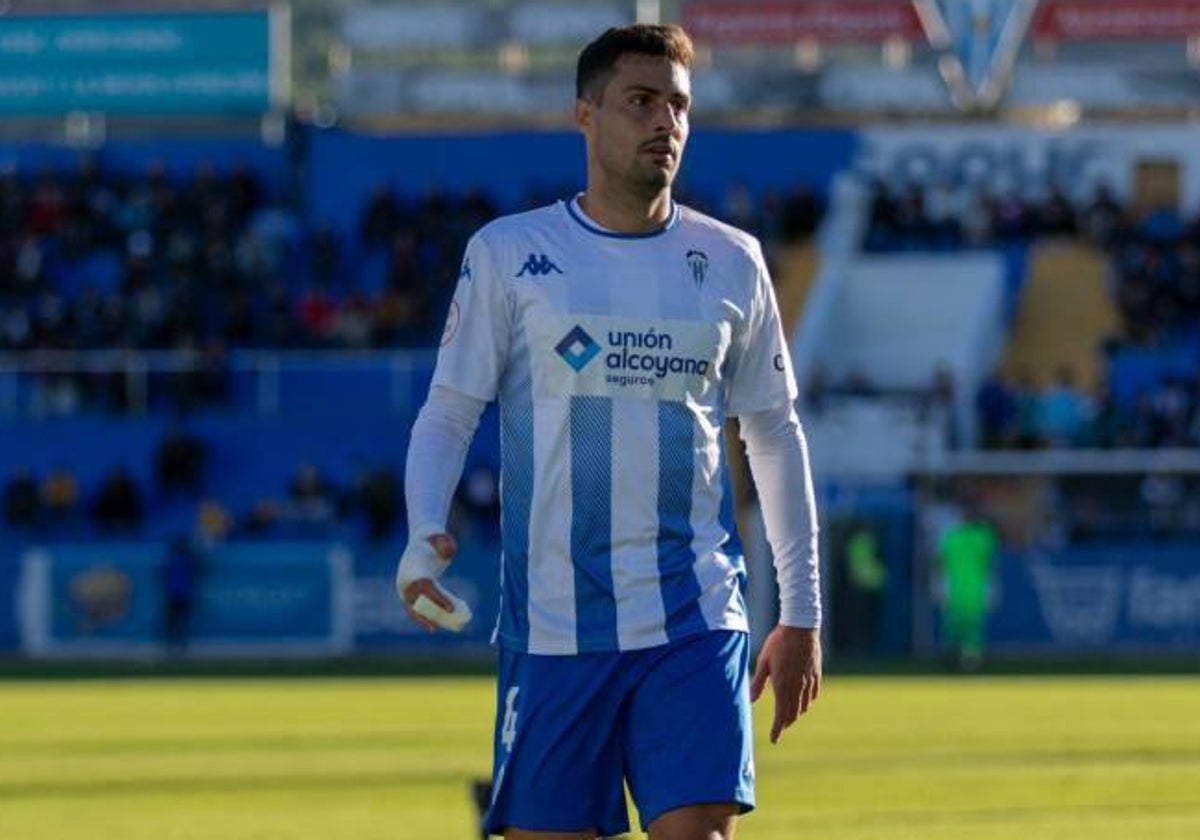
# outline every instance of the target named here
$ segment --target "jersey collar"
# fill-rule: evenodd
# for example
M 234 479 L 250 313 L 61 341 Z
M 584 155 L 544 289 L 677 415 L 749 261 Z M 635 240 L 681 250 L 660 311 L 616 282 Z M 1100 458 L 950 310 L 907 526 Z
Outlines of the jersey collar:
M 579 196 L 578 195 L 563 203 L 568 213 L 574 221 L 587 231 L 595 235 L 617 239 L 643 239 L 652 238 L 663 234 L 675 227 L 680 217 L 680 207 L 672 198 L 671 205 L 671 212 L 665 224 L 658 229 L 642 233 L 624 233 L 611 231 L 598 226 L 588 218 L 579 206 Z

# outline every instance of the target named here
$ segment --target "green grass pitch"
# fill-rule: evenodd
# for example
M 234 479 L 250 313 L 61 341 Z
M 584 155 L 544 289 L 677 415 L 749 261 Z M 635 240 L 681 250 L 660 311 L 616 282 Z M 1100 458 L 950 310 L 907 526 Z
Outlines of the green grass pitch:
M 0 837 L 24 840 L 341 840 L 466 840 L 475 836 L 466 780 L 488 772 L 492 690 L 486 677 L 340 679 L 175 679 L 100 681 L 16 681 L 0 684 Z M 765 742 L 771 702 L 757 706 L 759 810 L 744 820 L 738 837 L 748 840 L 913 838 L 917 840 L 1082 840 L 1200 838 L 1200 681 L 1193 677 L 980 677 L 963 679 L 830 677 L 817 707 L 773 747 Z

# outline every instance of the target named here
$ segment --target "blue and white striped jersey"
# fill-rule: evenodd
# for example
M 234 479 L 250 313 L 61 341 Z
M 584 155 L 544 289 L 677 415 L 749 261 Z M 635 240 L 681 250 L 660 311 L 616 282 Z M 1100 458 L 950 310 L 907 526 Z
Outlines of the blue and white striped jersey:
M 502 459 L 502 599 L 495 639 L 502 647 L 541 655 L 645 648 L 709 629 L 745 630 L 745 568 L 734 525 L 732 496 L 725 464 L 723 427 L 726 416 L 777 408 L 794 400 L 796 389 L 775 299 L 759 244 L 752 236 L 678 205 L 664 228 L 648 235 L 615 234 L 599 229 L 572 200 L 499 219 L 479 230 L 468 246 L 433 382 L 483 401 L 500 400 Z

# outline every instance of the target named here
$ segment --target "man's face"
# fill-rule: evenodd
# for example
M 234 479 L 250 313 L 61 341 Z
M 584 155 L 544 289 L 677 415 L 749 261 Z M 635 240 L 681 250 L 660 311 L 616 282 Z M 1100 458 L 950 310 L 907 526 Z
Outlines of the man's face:
M 593 158 L 607 178 L 642 196 L 652 197 L 671 185 L 678 170 L 689 131 L 688 117 L 691 101 L 689 73 L 684 67 L 667 59 L 627 53 L 618 60 L 614 72 L 596 101 L 589 99 L 580 100 L 577 107 L 577 120 L 586 137 Z

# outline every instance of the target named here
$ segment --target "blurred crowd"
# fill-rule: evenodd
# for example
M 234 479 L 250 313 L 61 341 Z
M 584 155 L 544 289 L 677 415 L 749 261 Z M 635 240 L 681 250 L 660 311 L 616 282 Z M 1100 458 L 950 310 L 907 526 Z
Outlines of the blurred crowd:
M 997 373 L 985 381 L 978 393 L 976 402 L 982 445 L 986 448 L 1040 449 L 1045 448 L 1151 448 L 1200 446 L 1200 375 L 1189 379 L 1168 379 L 1130 404 L 1117 400 L 1108 388 L 1102 386 L 1093 393 L 1081 387 L 1070 369 L 1063 368 L 1049 386 L 1039 388 L 1025 375 L 1011 383 Z
M 414 197 L 382 184 L 367 198 L 349 237 L 329 225 L 306 219 L 245 165 L 223 173 L 206 164 L 181 181 L 157 163 L 136 174 L 106 170 L 86 155 L 72 171 L 0 171 L 0 352 L 23 352 L 32 409 L 38 416 L 94 411 L 117 413 L 167 411 L 182 417 L 199 407 L 232 405 L 235 386 L 228 352 L 235 349 L 357 349 L 434 346 L 468 237 L 504 210 L 482 190 L 455 196 L 436 190 Z M 403 524 L 402 482 L 392 468 L 363 462 L 338 481 L 310 464 L 299 465 L 288 488 L 260 487 L 263 496 L 244 510 L 231 511 L 206 478 L 209 445 L 179 428 L 161 442 L 152 482 L 138 482 L 139 471 L 123 467 L 85 483 L 66 464 L 19 470 L 3 478 L 3 522 L 11 529 L 53 533 L 141 534 L 182 506 L 200 543 L 243 537 L 327 534 L 361 526 L 369 538 L 385 539 Z M 745 185 L 735 184 L 710 202 L 680 194 L 680 199 L 759 235 L 769 249 L 812 236 L 824 211 L 820 197 L 802 185 L 755 198 Z M 498 491 L 495 472 L 480 466 L 467 471 L 456 501 L 456 515 L 481 528 L 495 519 Z M 530 193 L 524 206 L 539 206 L 562 196 Z M 101 351 L 81 366 L 72 351 Z M 144 364 L 144 351 L 160 351 L 152 365 Z
M 168 177 L 162 165 L 152 165 L 140 177 L 102 170 L 88 157 L 72 173 L 5 171 L 0 181 L 0 350 L 159 349 L 219 352 L 225 348 L 360 348 L 432 345 L 469 235 L 501 212 L 492 198 L 478 189 L 457 197 L 437 190 L 411 199 L 382 184 L 361 209 L 356 242 L 345 242 L 330 224 L 308 223 L 289 205 L 268 196 L 257 174 L 243 166 L 223 174 L 204 164 L 183 184 Z M 756 232 L 773 244 L 810 236 L 820 219 L 821 202 L 803 186 L 756 201 L 744 185 L 733 185 L 716 208 L 731 222 Z
M 1185 343 L 1200 346 L 1200 214 L 1190 220 L 1166 206 L 1139 212 L 1117 200 L 1109 186 L 1099 184 L 1087 200 L 1075 203 L 1061 187 L 1050 184 L 1038 198 L 1029 199 L 1011 190 L 992 194 L 978 187 L 956 187 L 948 183 L 910 184 L 899 190 L 877 180 L 871 186 L 869 227 L 863 244 L 866 251 L 943 250 L 992 247 L 1053 236 L 1086 242 L 1109 254 L 1109 289 L 1121 317 L 1121 332 L 1096 350 L 1109 360 L 1126 349 L 1167 350 Z M 1200 445 L 1200 368 L 1188 376 L 1163 376 L 1133 399 L 1120 399 L 1106 383 L 1090 390 L 1081 386 L 1071 369 L 1057 370 L 1053 382 L 1039 386 L 1027 375 L 1007 378 L 997 372 L 982 385 L 976 400 L 982 445 L 989 448 L 1175 447 Z
M 6 477 L 1 494 L 3 525 L 12 532 L 41 535 L 106 537 L 155 536 L 151 528 L 190 528 L 196 545 L 211 547 L 231 538 L 314 538 L 356 534 L 370 540 L 394 539 L 403 527 L 404 504 L 402 482 L 395 468 L 360 461 L 342 483 L 312 463 L 301 463 L 285 487 L 263 489 L 263 495 L 241 510 L 232 510 L 212 488 L 215 483 L 209 474 L 210 444 L 181 426 L 170 429 L 158 445 L 152 480 L 142 484 L 127 466 L 116 467 L 87 489 L 69 465 L 56 465 L 39 474 L 25 466 Z M 497 473 L 487 464 L 475 464 L 465 470 L 454 500 L 453 513 L 457 528 L 491 534 L 498 528 L 499 488 Z M 189 521 L 179 524 L 178 517 L 163 513 L 182 512 Z
M 501 212 L 494 199 L 478 189 L 456 197 L 436 190 L 415 198 L 380 184 L 361 209 L 353 241 L 346 241 L 331 224 L 307 222 L 292 207 L 272 196 L 254 171 L 241 165 L 224 174 L 205 164 L 184 181 L 171 178 L 162 165 L 152 164 L 140 175 L 106 171 L 85 156 L 73 172 L 7 170 L 0 174 L 0 352 L 24 350 L 34 384 L 33 409 L 40 414 L 70 414 L 82 408 L 120 413 L 165 407 L 178 411 L 227 403 L 230 389 L 228 350 L 244 348 L 299 349 L 358 349 L 433 346 L 458 273 L 458 265 L 469 235 Z M 698 199 L 694 203 L 762 236 L 768 248 L 809 237 L 821 219 L 822 201 L 803 185 L 784 193 L 772 191 L 757 202 L 744 185 L 734 184 L 711 208 Z M 111 351 L 85 366 L 55 351 Z M 170 351 L 145 373 L 137 355 L 146 350 Z M 529 194 L 526 205 L 544 204 L 557 196 Z
M 458 201 L 435 193 L 408 204 L 383 189 L 363 211 L 360 246 L 350 250 L 329 225 L 308 226 L 286 203 L 268 199 L 257 175 L 245 167 L 223 174 L 202 165 L 188 183 L 176 183 L 157 165 L 138 177 L 102 171 L 88 158 L 72 174 L 5 172 L 0 178 L 0 350 L 61 350 L 115 348 L 188 350 L 236 347 L 306 348 L 407 346 L 428 343 L 435 332 L 431 324 L 469 230 L 496 214 L 488 199 L 474 194 Z M 346 262 L 348 249 L 377 270 L 371 272 Z
M 944 180 L 927 185 L 915 182 L 898 187 L 876 179 L 870 186 L 869 222 L 863 245 L 865 250 L 874 252 L 904 250 L 924 251 L 987 247 L 1003 243 L 1021 242 L 1044 236 L 1081 237 L 1105 247 L 1115 242 L 1127 225 L 1126 213 L 1107 185 L 1098 185 L 1088 199 L 1076 204 L 1059 185 L 1049 185 L 1039 197 L 1029 197 L 1013 189 L 991 192 L 978 185 L 957 185 Z

